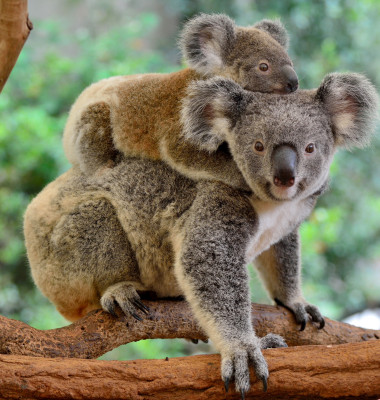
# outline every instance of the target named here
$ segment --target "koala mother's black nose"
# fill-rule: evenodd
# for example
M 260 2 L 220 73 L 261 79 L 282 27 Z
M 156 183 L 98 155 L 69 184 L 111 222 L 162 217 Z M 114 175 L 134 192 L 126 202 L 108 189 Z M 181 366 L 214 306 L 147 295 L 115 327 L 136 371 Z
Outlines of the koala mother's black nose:
M 296 91 L 298 87 L 298 78 L 296 73 L 293 68 L 289 65 L 287 65 L 282 68 L 286 81 L 287 81 L 286 86 L 286 91 L 289 93 Z
M 274 149 L 272 156 L 273 172 L 273 183 L 277 186 L 281 186 L 290 187 L 294 185 L 295 181 L 296 170 L 297 164 L 297 153 L 293 147 L 289 145 L 280 145 Z

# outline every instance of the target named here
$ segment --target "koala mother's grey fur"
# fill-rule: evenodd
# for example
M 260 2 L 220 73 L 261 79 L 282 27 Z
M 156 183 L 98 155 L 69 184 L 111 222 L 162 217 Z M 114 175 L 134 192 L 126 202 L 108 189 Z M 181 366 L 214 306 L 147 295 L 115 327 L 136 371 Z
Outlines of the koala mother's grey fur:
M 284 341 L 274 334 L 258 339 L 252 327 L 247 263 L 255 259 L 259 271 L 271 297 L 292 310 L 298 322 L 303 325 L 309 319 L 322 325 L 323 319 L 318 309 L 305 301 L 301 293 L 298 226 L 310 213 L 318 196 L 325 187 L 331 162 L 337 145 L 360 145 L 366 143 L 371 134 L 376 112 L 377 98 L 374 88 L 363 76 L 352 74 L 327 76 L 318 90 L 302 91 L 286 96 L 253 93 L 245 91 L 233 81 L 220 78 L 194 83 L 183 105 L 184 139 L 203 147 L 215 148 L 215 142 L 227 142 L 236 163 L 253 192 L 243 192 L 216 181 L 194 181 L 184 177 L 161 162 L 138 159 L 124 159 L 116 167 L 88 177 L 75 167 L 45 188 L 28 207 L 25 217 L 25 238 L 33 277 L 37 285 L 67 319 L 74 320 L 101 306 L 112 314 L 116 304 L 139 319 L 138 310 L 145 311 L 136 291 L 153 290 L 159 297 L 185 295 L 200 324 L 220 352 L 222 359 L 222 377 L 227 386 L 234 375 L 236 388 L 244 394 L 249 388 L 249 365 L 253 364 L 257 377 L 266 385 L 268 370 L 261 348 L 284 346 Z M 293 166 L 294 186 L 279 186 L 274 184 L 275 159 L 272 154 L 283 147 L 297 156 Z M 256 141 L 263 143 L 263 148 L 254 150 Z M 311 142 L 315 152 L 305 152 Z

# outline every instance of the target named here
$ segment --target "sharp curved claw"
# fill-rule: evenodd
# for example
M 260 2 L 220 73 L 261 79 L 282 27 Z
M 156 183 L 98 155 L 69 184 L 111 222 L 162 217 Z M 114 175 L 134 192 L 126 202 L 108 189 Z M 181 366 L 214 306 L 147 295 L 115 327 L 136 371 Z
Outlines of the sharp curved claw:
M 245 394 L 243 390 L 241 390 L 240 394 L 241 392 L 241 400 L 245 400 Z
M 325 321 L 322 317 L 322 321 L 321 321 L 318 329 L 323 329 L 325 326 Z
M 107 310 L 113 317 L 118 318 L 118 316 L 115 310 L 115 304 L 116 303 L 112 302 L 107 309 Z
M 146 314 L 148 314 L 150 310 L 147 306 L 146 306 L 138 299 L 134 299 L 132 302 L 135 306 L 136 307 L 140 310 Z
M 143 321 L 143 320 L 140 316 L 135 313 L 131 313 L 131 314 L 135 319 L 139 321 Z
M 224 382 L 225 389 L 226 393 L 228 392 L 229 388 L 229 383 L 230 379 L 228 378 L 226 378 Z
M 267 392 L 267 378 L 265 377 L 262 378 L 263 387 L 263 391 L 266 392 Z
M 301 326 L 300 331 L 304 331 L 306 326 L 306 320 L 303 320 L 301 324 Z

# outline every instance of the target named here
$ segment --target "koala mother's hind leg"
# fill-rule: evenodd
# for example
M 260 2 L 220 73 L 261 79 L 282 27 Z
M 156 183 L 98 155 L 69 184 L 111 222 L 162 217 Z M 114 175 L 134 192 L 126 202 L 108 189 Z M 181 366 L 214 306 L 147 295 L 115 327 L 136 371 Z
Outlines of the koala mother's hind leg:
M 142 304 L 136 289 L 143 290 L 143 286 L 139 280 L 139 271 L 136 259 L 128 238 L 119 221 L 114 208 L 107 200 L 103 198 L 85 201 L 66 218 L 62 225 L 61 246 L 66 243 L 66 237 L 70 237 L 70 248 L 66 248 L 75 258 L 78 274 L 84 278 L 87 276 L 92 283 L 97 294 L 98 308 L 100 304 L 104 310 L 117 317 L 116 306 L 120 307 L 124 314 L 130 315 L 139 320 L 143 320 L 137 313 L 139 309 L 147 315 L 149 308 Z
M 101 307 L 113 314 L 117 303 L 128 314 L 137 315 L 138 310 L 147 311 L 145 307 L 140 303 L 136 290 L 142 290 L 138 266 L 130 243 L 112 204 L 102 196 L 102 192 L 95 190 L 88 192 L 83 185 L 83 177 L 72 169 L 45 188 L 30 204 L 25 214 L 24 230 L 27 250 L 33 279 L 44 295 L 56 306 L 58 311 L 68 320 L 73 321 L 80 319 L 90 311 Z

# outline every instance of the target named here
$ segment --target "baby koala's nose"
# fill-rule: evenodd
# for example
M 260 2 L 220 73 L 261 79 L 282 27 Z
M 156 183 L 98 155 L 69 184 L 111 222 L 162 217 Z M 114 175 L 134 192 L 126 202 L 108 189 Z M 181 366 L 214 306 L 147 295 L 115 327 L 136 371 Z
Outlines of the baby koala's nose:
M 287 89 L 289 93 L 296 91 L 298 87 L 298 78 L 296 77 L 289 79 L 289 80 L 287 84 Z
M 296 91 L 298 87 L 298 78 L 296 73 L 293 68 L 289 65 L 285 65 L 282 69 L 283 72 L 285 76 L 287 82 L 286 85 L 286 89 L 287 93 L 290 93 Z

